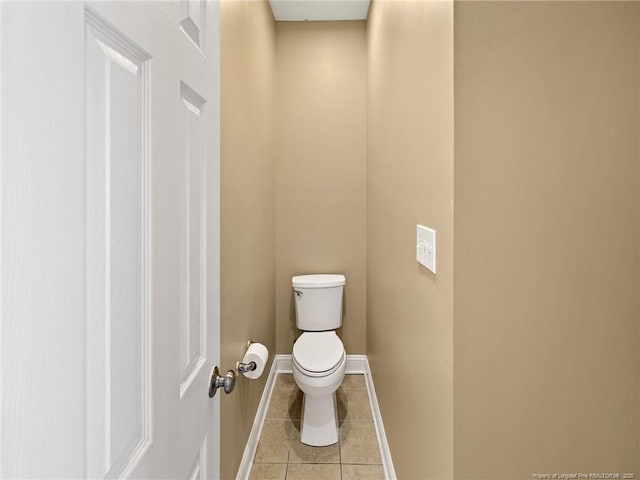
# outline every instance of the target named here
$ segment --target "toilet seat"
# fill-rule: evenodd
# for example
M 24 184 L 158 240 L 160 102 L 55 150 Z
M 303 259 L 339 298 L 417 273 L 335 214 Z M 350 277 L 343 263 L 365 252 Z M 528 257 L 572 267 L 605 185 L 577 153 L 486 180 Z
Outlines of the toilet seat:
M 326 331 L 322 332 L 304 332 L 296 341 L 294 345 L 292 359 L 295 365 L 306 375 L 314 377 L 319 377 L 328 376 L 340 368 L 346 357 L 343 344 L 334 331 Z
M 318 378 L 323 377 L 327 377 L 340 369 L 342 365 L 346 362 L 346 355 L 343 354 L 342 358 L 334 367 L 329 370 L 321 372 L 314 372 L 307 370 L 300 366 L 296 359 L 292 357 L 292 361 L 295 367 L 304 375 L 308 377 L 313 377 Z

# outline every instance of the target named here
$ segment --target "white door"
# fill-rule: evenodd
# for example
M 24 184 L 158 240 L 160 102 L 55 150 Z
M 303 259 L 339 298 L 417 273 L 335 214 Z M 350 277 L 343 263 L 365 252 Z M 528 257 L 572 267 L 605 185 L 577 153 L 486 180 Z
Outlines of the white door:
M 208 398 L 209 375 L 219 358 L 219 4 L 197 0 L 168 1 L 139 2 L 0 3 L 0 478 L 146 477 L 151 478 L 219 478 L 219 396 Z

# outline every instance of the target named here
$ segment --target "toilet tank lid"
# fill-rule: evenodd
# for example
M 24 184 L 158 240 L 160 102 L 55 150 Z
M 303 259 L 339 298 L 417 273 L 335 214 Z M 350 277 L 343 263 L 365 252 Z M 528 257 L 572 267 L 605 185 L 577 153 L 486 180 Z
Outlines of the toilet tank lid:
M 292 279 L 292 283 L 293 287 L 304 288 L 325 288 L 345 285 L 345 276 L 340 274 L 314 274 L 312 275 L 304 275 L 294 276 Z

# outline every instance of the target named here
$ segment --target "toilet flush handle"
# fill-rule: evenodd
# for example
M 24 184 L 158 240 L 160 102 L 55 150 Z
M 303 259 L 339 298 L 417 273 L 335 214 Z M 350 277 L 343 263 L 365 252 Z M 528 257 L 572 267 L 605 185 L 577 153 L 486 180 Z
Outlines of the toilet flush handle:
M 298 295 L 299 297 L 303 295 L 303 292 L 298 290 L 294 290 L 294 291 L 297 297 Z

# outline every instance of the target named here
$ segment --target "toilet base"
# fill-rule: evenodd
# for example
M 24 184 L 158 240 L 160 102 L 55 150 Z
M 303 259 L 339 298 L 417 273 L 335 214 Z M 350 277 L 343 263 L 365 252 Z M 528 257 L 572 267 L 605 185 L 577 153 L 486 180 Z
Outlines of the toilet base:
M 305 394 L 303 398 L 302 414 L 300 436 L 301 442 L 307 445 L 314 446 L 327 446 L 337 443 L 339 439 L 339 432 L 336 395 L 335 393 L 325 396 L 313 398 Z

